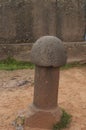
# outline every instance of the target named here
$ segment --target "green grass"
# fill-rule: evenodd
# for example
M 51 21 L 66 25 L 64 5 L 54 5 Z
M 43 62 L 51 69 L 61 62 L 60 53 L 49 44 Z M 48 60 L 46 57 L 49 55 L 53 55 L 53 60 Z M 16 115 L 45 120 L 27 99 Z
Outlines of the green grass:
M 72 119 L 72 116 L 63 110 L 62 109 L 63 112 L 60 122 L 54 125 L 53 130 L 61 130 L 68 127 Z
M 5 60 L 0 61 L 0 70 L 12 70 L 25 69 L 29 69 L 27 68 L 33 69 L 34 67 L 34 65 L 33 64 L 29 62 L 17 61 L 15 59 L 11 58 L 8 58 Z
M 21 61 L 16 61 L 15 59 L 8 57 L 7 59 L 0 61 L 0 70 L 15 70 L 22 69 L 26 69 L 31 68 L 29 69 L 34 69 L 35 65 L 31 64 L 33 63 Z M 65 66 L 61 67 L 62 71 L 64 69 L 69 69 L 75 67 L 79 67 L 86 66 L 86 64 L 80 64 L 77 62 L 73 62 L 75 63 L 67 64 Z
M 86 66 L 85 62 L 84 64 L 80 64 L 79 62 L 72 62 L 74 63 L 69 63 L 61 67 L 62 71 L 64 69 L 69 69 L 75 67 L 82 67 Z

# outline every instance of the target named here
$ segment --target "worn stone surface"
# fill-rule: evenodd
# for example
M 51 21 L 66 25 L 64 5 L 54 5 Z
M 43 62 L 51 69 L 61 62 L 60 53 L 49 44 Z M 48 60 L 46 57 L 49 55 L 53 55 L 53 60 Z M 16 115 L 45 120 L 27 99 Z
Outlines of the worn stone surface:
M 33 44 L 29 43 L 28 44 L 24 43 L 26 44 L 23 43 L 21 44 L 0 44 L 0 60 L 7 59 L 5 58 L 12 57 L 17 60 L 26 61 L 30 61 L 30 52 Z
M 24 129 L 27 130 L 29 129 L 30 130 L 52 130 L 50 129 L 45 129 L 35 128 L 31 128 L 27 127 L 27 128 Z
M 16 59 L 17 60 L 26 61 L 30 61 L 30 55 L 31 49 L 33 45 L 32 43 L 28 44 L 29 43 L 25 44 L 27 43 L 23 43 L 21 44 L 0 44 L 0 60 L 5 59 L 10 56 Z M 86 42 L 63 42 L 64 45 L 66 49 L 68 58 L 67 62 L 73 62 L 77 61 L 81 62 L 85 61 L 86 63 Z
M 23 42 L 27 43 L 29 42 L 33 42 L 39 38 L 40 37 L 46 35 L 52 35 L 56 36 L 65 41 L 83 41 L 85 40 L 86 26 L 86 1 L 84 0 L 40 0 L 0 0 L 0 44 L 9 43 L 19 43 Z
M 33 63 L 39 66 L 51 66 L 56 67 L 64 65 L 66 63 L 67 55 L 66 57 L 66 52 L 62 43 L 61 40 L 56 37 L 52 36 L 46 36 L 42 37 L 36 41 L 36 42 L 33 46 L 31 52 L 31 58 L 30 58 L 32 63 Z
M 53 124 L 57 124 L 55 123 L 57 122 L 61 119 L 61 115 L 62 113 L 60 109 L 59 108 L 48 110 L 41 109 L 37 108 L 36 107 L 32 105 L 31 107 L 30 105 L 29 112 L 26 116 L 25 125 L 26 126 L 30 126 L 28 127 L 33 128 L 48 129 L 52 129 L 53 128 Z
M 58 95 L 59 77 L 59 67 L 65 64 L 67 59 L 65 50 L 63 45 L 62 44 L 61 40 L 56 37 L 52 36 L 44 36 L 37 40 L 35 44 L 33 46 L 31 52 L 31 63 L 32 61 L 35 65 L 35 77 L 34 94 L 33 105 L 29 109 L 28 115 L 26 115 L 25 122 L 25 126 L 28 126 L 32 128 L 53 129 L 53 125 L 60 121 L 62 115 L 62 111 L 58 106 Z M 52 45 L 52 49 L 51 47 Z
M 58 106 L 57 101 L 58 103 L 58 93 L 59 77 L 59 68 L 48 67 L 44 68 L 46 67 L 42 67 L 36 66 L 35 71 L 35 82 L 34 86 L 35 84 L 34 91 L 34 100 L 33 102 L 36 107 L 42 109 L 54 109 Z
M 68 58 L 67 62 L 69 63 L 70 62 L 82 62 L 86 63 L 86 42 L 67 42 L 69 43 L 64 42 L 64 46 L 65 46 L 67 52 Z
M 56 0 L 58 1 L 57 4 L 57 26 L 58 32 L 57 30 L 57 35 L 61 40 L 66 41 L 76 42 L 79 41 L 83 41 L 85 40 L 86 26 L 86 17 L 85 19 L 86 11 L 86 1 L 84 0 Z
M 60 121 L 62 113 L 62 112 L 58 106 L 58 100 L 57 102 L 58 98 L 57 99 L 58 95 L 58 91 L 59 77 L 59 70 L 58 68 L 48 67 L 42 67 L 36 66 L 35 71 L 35 83 L 34 94 L 33 105 L 29 107 L 28 113 L 25 117 L 25 124 L 26 128 L 27 126 L 31 128 L 50 129 L 52 129 L 54 124 L 55 124 Z

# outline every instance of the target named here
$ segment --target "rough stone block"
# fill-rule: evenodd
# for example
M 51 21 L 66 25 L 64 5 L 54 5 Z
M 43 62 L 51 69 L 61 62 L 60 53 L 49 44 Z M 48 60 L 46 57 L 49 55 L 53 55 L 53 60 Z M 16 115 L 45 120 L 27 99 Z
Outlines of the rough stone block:
M 45 129 L 52 129 L 54 124 L 56 124 L 56 122 L 58 122 L 60 120 L 62 113 L 60 109 L 58 108 L 49 110 L 45 110 L 39 109 L 32 105 L 31 107 L 30 105 L 29 112 L 26 117 L 25 124 L 25 126 L 27 126 L 31 128 L 35 128 L 36 130 L 36 128 Z
M 66 63 L 67 55 L 66 57 L 66 52 L 62 43 L 61 40 L 56 37 L 52 36 L 45 36 L 43 37 L 42 37 L 36 41 L 36 42 L 33 46 L 31 53 L 31 62 L 39 66 L 47 66 L 58 67 L 64 65 Z

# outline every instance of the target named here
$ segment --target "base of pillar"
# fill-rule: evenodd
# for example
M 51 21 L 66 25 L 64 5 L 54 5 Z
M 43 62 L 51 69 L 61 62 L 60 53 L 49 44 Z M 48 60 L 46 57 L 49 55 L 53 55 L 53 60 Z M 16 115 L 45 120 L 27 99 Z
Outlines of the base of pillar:
M 48 129 L 52 129 L 54 124 L 55 124 L 60 121 L 62 113 L 62 110 L 61 112 L 60 108 L 57 107 L 57 108 L 50 110 L 44 110 L 36 108 L 34 105 L 32 105 L 29 107 L 29 111 L 26 117 L 25 118 L 25 127 L 33 128 Z
M 51 130 L 53 129 L 49 129 L 37 128 L 25 127 L 24 130 Z

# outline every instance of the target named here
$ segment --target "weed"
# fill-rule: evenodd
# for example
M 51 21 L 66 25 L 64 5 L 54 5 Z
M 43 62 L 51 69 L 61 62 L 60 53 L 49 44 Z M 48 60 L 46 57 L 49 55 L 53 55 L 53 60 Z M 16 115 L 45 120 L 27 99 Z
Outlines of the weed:
M 63 110 L 62 109 L 63 112 L 60 122 L 54 125 L 53 130 L 61 130 L 65 128 L 67 128 L 71 121 L 72 116 Z
M 7 59 L 0 61 L 0 70 L 15 70 L 22 69 L 26 69 L 31 68 L 29 69 L 34 69 L 35 65 L 29 62 L 22 61 L 18 61 L 12 58 L 8 57 Z M 62 71 L 64 69 L 69 69 L 73 67 L 79 67 L 86 66 L 86 64 L 80 64 L 77 62 L 73 62 L 75 63 L 66 64 L 65 66 L 61 67 Z
M 16 61 L 15 59 L 8 57 L 7 59 L 0 61 L 0 70 L 11 70 L 24 69 L 29 69 L 27 68 L 33 69 L 34 67 L 34 65 L 32 63 L 28 62 L 20 61 Z

